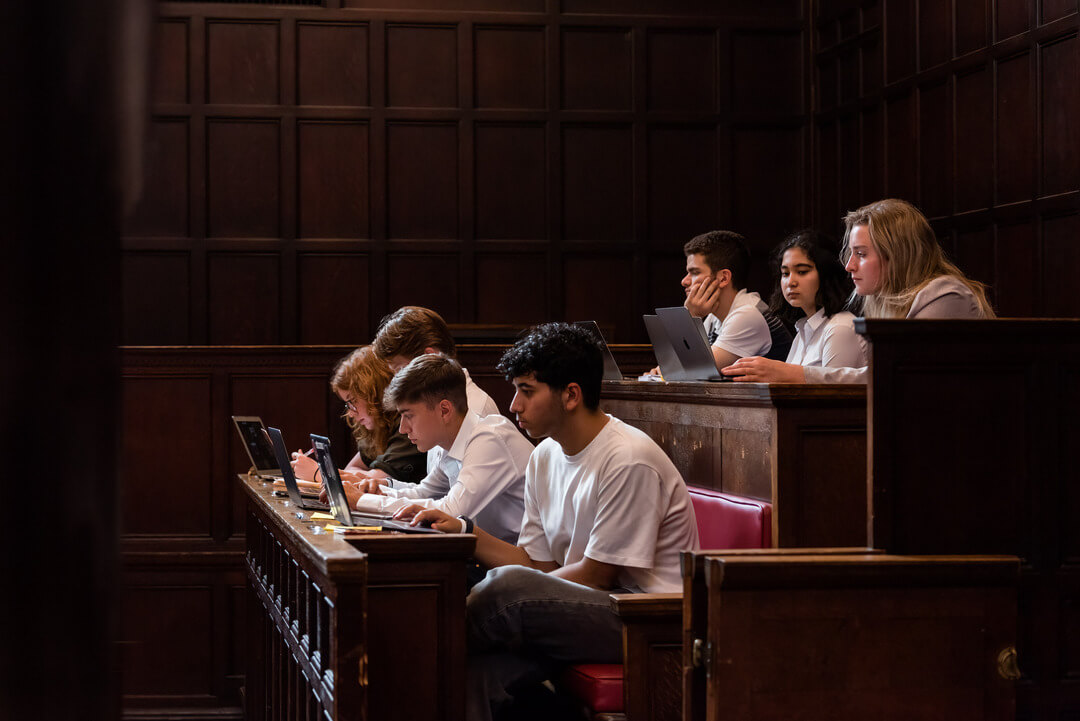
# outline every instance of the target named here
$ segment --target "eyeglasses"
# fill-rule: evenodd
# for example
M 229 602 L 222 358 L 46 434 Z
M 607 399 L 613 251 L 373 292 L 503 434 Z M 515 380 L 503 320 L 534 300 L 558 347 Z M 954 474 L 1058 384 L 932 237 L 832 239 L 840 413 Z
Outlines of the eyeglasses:
M 357 412 L 357 408 L 352 401 L 345 401 L 344 404 L 345 410 L 349 412 Z

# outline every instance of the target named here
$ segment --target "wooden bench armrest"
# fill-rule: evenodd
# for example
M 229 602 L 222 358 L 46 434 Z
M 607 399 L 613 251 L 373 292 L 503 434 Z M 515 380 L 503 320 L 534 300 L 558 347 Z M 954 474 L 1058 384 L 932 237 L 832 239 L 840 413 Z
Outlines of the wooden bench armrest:
M 614 610 L 625 621 L 655 621 L 667 618 L 681 619 L 683 593 L 656 593 L 650 594 L 642 593 L 640 594 L 611 594 L 610 596 Z

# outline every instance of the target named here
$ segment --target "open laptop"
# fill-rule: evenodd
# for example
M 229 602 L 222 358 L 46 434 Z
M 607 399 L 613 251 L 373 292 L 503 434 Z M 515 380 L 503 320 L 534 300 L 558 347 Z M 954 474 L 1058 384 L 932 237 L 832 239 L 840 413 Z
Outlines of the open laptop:
M 282 480 L 283 476 L 272 447 L 267 437 L 264 424 L 259 416 L 230 416 L 242 440 L 244 448 L 252 463 L 252 469 L 251 474 L 257 477 L 273 480 Z
M 732 379 L 719 373 L 701 320 L 692 316 L 687 308 L 681 306 L 666 308 L 658 308 L 657 313 L 671 346 L 678 357 L 686 380 L 713 381 L 728 381 Z
M 289 455 L 280 430 L 270 426 L 266 431 L 270 440 L 277 462 L 281 469 L 283 478 L 289 497 L 293 504 L 301 509 L 319 511 L 330 511 L 330 505 L 317 500 L 305 498 L 299 487 L 290 463 Z
M 392 530 L 410 533 L 443 533 L 433 527 L 413 526 L 407 523 L 393 520 L 385 514 L 366 514 L 357 512 L 351 509 L 342 481 L 330 453 L 330 442 L 327 437 L 311 434 L 310 438 L 315 449 L 320 471 L 330 502 L 331 511 L 339 524 L 346 527 L 361 526 L 380 526 L 385 530 Z
M 643 318 L 662 376 L 665 380 L 674 381 L 688 380 L 680 361 L 668 337 L 663 324 L 658 316 L 646 314 Z
M 592 333 L 601 345 L 603 352 L 603 380 L 623 380 L 623 376 L 603 336 L 598 324 L 594 320 L 573 322 L 573 325 L 584 328 Z

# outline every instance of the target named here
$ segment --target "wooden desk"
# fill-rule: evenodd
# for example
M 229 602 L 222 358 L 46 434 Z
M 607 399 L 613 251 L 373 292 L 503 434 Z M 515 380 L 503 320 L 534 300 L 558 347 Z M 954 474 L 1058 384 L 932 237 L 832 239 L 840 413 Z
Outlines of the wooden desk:
M 736 718 L 745 721 L 784 718 L 846 720 L 972 719 L 1010 721 L 1014 715 L 1014 681 L 1007 677 L 1016 639 L 1015 618 L 1019 563 L 1016 557 L 941 556 L 909 557 L 869 554 L 792 555 L 743 555 L 707 556 L 703 578 L 709 606 L 707 635 L 697 654 L 707 673 L 688 677 L 689 682 L 705 682 L 705 689 L 691 688 L 686 698 L 705 698 L 704 705 L 694 705 L 686 721 Z
M 270 485 L 241 476 L 240 481 L 248 499 L 246 568 L 249 587 L 246 693 L 247 720 L 314 718 L 335 720 L 397 718 L 406 707 L 409 718 L 454 721 L 463 718 L 465 678 L 465 563 L 475 549 L 474 535 L 432 535 L 378 534 L 348 539 L 316 531 L 308 512 L 299 512 L 287 501 L 270 495 Z
M 859 320 L 855 327 L 871 341 L 870 415 L 872 422 L 873 545 L 894 553 L 1009 553 L 1023 559 L 1019 609 L 1019 663 L 1024 676 L 1017 689 L 1017 718 L 1053 721 L 1080 717 L 1080 480 L 1074 455 L 1080 446 L 1080 320 Z
M 866 417 L 866 389 L 860 385 L 794 385 L 738 383 L 650 383 L 631 381 L 604 381 L 601 405 L 604 410 L 647 433 L 667 452 L 687 482 L 773 502 L 773 545 L 779 547 L 867 546 Z

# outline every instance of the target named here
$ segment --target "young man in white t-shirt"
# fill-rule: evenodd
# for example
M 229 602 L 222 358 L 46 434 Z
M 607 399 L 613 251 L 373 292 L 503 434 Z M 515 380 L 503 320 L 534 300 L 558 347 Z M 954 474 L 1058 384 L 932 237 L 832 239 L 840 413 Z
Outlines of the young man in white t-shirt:
M 717 368 L 729 366 L 741 357 L 757 356 L 785 361 L 793 336 L 778 317 L 774 316 L 756 292 L 748 292 L 745 287 L 750 260 L 750 254 L 744 237 L 732 231 L 716 230 L 695 237 L 684 245 L 687 272 L 681 282 L 686 294 L 684 305 L 694 317 L 702 318 Z
M 599 410 L 602 361 L 600 348 L 587 330 L 560 323 L 539 325 L 504 355 L 498 367 L 513 382 L 516 392 L 510 409 L 529 436 L 544 439 L 532 454 L 526 471 L 525 516 L 517 546 L 502 542 L 466 518 L 466 526 L 477 535 L 476 559 L 493 570 L 471 591 L 466 608 L 469 651 L 467 719 L 485 721 L 505 708 L 521 685 L 547 679 L 558 665 L 581 662 L 618 663 L 621 658 L 621 622 L 611 609 L 609 593 L 614 590 L 637 592 L 668 592 L 680 590 L 679 551 L 698 548 L 697 529 L 688 490 L 671 461 L 648 436 Z M 459 531 L 461 521 L 437 510 L 419 512 L 413 522 L 428 521 L 441 530 Z
M 395 517 L 407 521 L 424 508 L 434 508 L 456 517 L 472 517 L 500 539 L 512 543 L 517 541 L 522 524 L 525 471 L 533 446 L 505 416 L 494 414 L 482 417 L 467 408 L 465 373 L 456 361 L 441 354 L 427 354 L 416 357 L 396 374 L 384 392 L 383 407 L 400 413 L 400 431 L 421 450 L 435 456 L 432 471 L 417 484 L 388 479 L 381 484 L 373 481 L 345 487 L 351 505 L 359 511 L 396 511 Z

